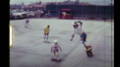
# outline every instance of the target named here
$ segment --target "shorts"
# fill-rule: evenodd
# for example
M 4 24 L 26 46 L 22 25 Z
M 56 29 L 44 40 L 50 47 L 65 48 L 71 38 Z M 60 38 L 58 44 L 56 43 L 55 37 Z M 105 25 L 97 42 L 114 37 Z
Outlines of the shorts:
M 49 35 L 49 33 L 44 33 L 44 35 Z

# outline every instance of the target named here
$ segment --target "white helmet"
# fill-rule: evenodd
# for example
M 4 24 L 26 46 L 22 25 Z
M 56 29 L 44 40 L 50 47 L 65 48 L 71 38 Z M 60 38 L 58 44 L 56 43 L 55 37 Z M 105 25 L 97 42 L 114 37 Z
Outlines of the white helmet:
M 59 41 L 55 40 L 54 39 L 54 43 L 57 43 Z

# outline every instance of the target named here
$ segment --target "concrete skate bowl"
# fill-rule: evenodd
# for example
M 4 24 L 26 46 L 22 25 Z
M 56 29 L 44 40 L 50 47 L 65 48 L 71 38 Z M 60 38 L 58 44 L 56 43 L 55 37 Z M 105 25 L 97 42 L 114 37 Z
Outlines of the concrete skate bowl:
M 74 31 L 62 31 L 60 32 L 59 33 L 59 34 L 64 35 L 66 35 Z
M 75 53 L 73 52 L 77 50 L 75 49 L 78 49 L 80 47 L 79 42 L 75 43 L 69 43 L 71 42 L 67 43 L 69 42 L 65 43 L 64 44 L 64 45 L 69 44 L 65 47 L 62 48 L 65 50 L 65 48 L 69 48 L 67 46 L 71 44 L 76 46 L 71 46 L 68 51 L 67 49 L 65 53 L 65 51 L 61 54 L 62 62 L 66 61 L 67 58 L 71 55 L 73 54 L 71 53 Z M 82 50 L 81 49 L 81 51 L 82 51 Z

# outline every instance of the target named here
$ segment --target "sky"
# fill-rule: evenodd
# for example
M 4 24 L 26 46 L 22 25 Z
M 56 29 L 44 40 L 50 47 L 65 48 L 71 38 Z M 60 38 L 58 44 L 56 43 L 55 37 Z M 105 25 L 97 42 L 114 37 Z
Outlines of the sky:
M 40 1 L 43 2 L 62 2 L 66 0 L 10 0 L 10 4 L 18 4 L 23 3 L 27 4 Z M 81 2 L 87 2 L 91 4 L 103 5 L 107 5 L 111 3 L 112 2 L 113 4 L 114 0 L 78 0 Z M 74 1 L 76 0 L 72 0 L 70 1 Z

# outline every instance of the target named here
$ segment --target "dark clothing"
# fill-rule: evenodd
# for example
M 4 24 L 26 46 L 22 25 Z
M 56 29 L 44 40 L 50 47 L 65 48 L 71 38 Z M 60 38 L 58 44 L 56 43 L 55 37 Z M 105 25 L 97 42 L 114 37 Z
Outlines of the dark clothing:
M 45 33 L 43 34 L 48 36 L 49 34 L 50 33 Z
M 59 52 L 59 50 L 57 46 L 54 47 L 54 52 Z
M 78 28 L 78 24 L 74 24 L 73 26 L 75 29 Z
M 51 50 L 51 51 L 55 53 L 60 51 L 61 49 L 62 48 L 58 45 L 56 45 L 52 47 Z
M 27 25 L 29 22 L 29 20 L 26 20 Z
M 84 44 L 85 40 L 86 42 L 87 34 L 86 33 L 82 33 L 81 36 L 80 36 Z

